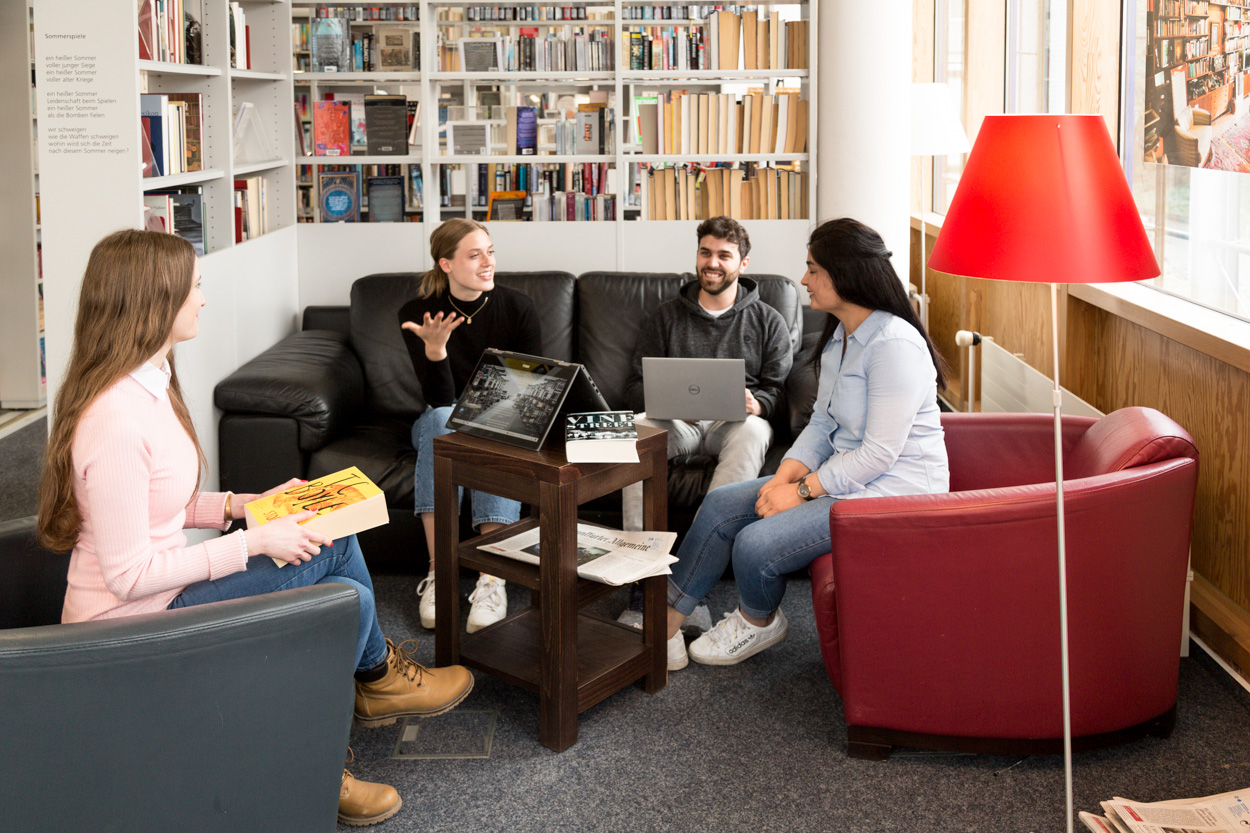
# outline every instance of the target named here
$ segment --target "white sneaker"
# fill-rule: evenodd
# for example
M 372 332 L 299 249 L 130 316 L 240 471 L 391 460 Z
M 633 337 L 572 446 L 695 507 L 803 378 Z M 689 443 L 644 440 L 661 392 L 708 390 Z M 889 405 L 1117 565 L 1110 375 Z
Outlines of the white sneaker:
M 783 612 L 779 608 L 771 623 L 763 628 L 752 625 L 743 618 L 739 610 L 729 613 L 713 628 L 689 645 L 689 655 L 696 662 L 709 665 L 733 665 L 785 639 L 788 631 L 788 624 Z
M 471 607 L 467 623 L 466 632 L 472 633 L 502 620 L 507 614 L 507 598 L 504 580 L 485 574 L 481 574 L 474 591 L 469 597 Z
M 709 631 L 712 626 L 709 608 L 705 602 L 700 602 L 692 612 L 687 616 L 682 625 L 682 629 L 691 629 L 703 632 Z
M 679 670 L 687 667 L 689 659 L 683 634 L 680 629 L 667 642 L 667 670 L 672 671 Z
M 432 569 L 423 580 L 417 585 L 417 594 L 419 598 L 419 617 L 422 626 L 432 630 L 435 626 L 435 576 Z

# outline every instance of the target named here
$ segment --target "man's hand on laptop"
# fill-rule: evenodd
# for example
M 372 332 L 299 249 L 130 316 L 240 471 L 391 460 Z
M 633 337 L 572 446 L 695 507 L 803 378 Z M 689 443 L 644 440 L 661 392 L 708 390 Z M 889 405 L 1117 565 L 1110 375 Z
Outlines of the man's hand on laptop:
M 749 389 L 745 389 L 745 406 L 747 414 L 758 416 L 763 416 L 762 407 Z

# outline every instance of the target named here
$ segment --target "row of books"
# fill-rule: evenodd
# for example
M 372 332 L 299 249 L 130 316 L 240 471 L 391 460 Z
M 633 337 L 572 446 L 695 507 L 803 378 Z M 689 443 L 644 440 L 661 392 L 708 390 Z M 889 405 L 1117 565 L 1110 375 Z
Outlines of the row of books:
M 269 213 L 268 186 L 263 176 L 251 176 L 234 180 L 234 242 L 239 243 L 260 236 L 269 230 Z
M 552 21 L 587 20 L 587 9 L 583 6 L 562 5 L 496 6 L 486 5 L 466 8 L 460 17 L 454 18 L 472 22 L 505 21 Z M 454 19 L 449 15 L 446 19 Z
M 705 168 L 689 166 L 653 169 L 647 184 L 648 220 L 699 220 L 725 214 L 737 220 L 762 219 L 807 219 L 809 177 L 806 173 L 793 170 L 754 166 Z
M 198 256 L 204 256 L 203 217 L 202 193 L 198 187 L 171 190 L 148 191 L 143 195 L 144 217 L 144 229 L 176 234 L 191 242 Z
M 487 31 L 475 32 L 475 36 L 440 42 L 440 70 L 447 72 L 582 71 L 610 71 L 614 69 L 613 38 L 610 30 L 570 26 L 549 29 L 542 33 L 537 29 L 522 28 L 517 35 L 505 34 L 495 36 Z
M 766 17 L 761 13 L 747 11 L 740 15 L 727 11 L 715 11 L 705 23 L 648 26 L 623 33 L 631 70 L 769 70 L 806 69 L 810 65 L 807 44 L 809 22 L 805 20 L 785 21 L 775 11 Z
M 319 18 L 344 18 L 360 21 L 419 21 L 419 6 L 415 4 L 384 5 L 382 6 L 320 6 L 316 8 L 315 16 Z
M 349 18 L 341 17 L 319 17 L 307 22 L 292 23 L 292 42 L 307 43 L 310 58 L 304 63 L 302 56 L 296 55 L 296 69 L 322 73 L 339 72 L 412 72 L 419 66 L 420 44 L 418 34 L 406 26 L 391 24 L 374 26 L 366 31 L 352 31 Z
M 615 195 L 609 194 L 588 195 L 577 192 L 553 192 L 540 191 L 533 196 L 531 208 L 531 219 L 535 222 L 568 221 L 611 221 L 616 219 L 617 203 Z
M 193 12 L 199 13 L 199 3 L 194 3 L 185 9 L 183 0 L 138 0 L 137 18 L 138 34 L 138 55 L 140 59 L 175 63 L 202 64 L 202 42 L 199 20 Z
M 809 105 L 796 91 L 773 94 L 746 94 L 739 97 L 732 94 L 710 93 L 691 94 L 684 91 L 675 91 L 654 96 L 637 96 L 634 101 L 637 117 L 631 122 L 644 154 L 797 154 L 807 152 Z
M 671 3 L 660 6 L 627 6 L 621 10 L 621 17 L 626 20 L 701 20 L 714 12 L 723 10 L 738 13 L 749 10 L 755 11 L 755 3 Z
M 313 102 L 313 135 L 312 156 L 349 156 L 354 150 L 370 155 L 408 155 L 410 143 L 415 144 L 420 108 L 418 101 L 409 102 L 403 95 L 333 94 L 333 97 Z
M 421 180 L 419 166 L 413 165 L 415 175 L 397 172 L 379 175 L 366 175 L 360 170 L 322 170 L 317 173 L 317 209 L 320 222 L 360 222 L 366 219 L 370 222 L 402 222 L 408 219 L 408 213 L 421 210 Z M 311 215 L 311 199 L 302 197 L 302 212 Z M 311 219 L 307 216 L 300 219 Z
M 491 192 L 525 192 L 525 204 L 529 206 L 536 195 L 568 192 L 591 196 L 598 196 L 612 192 L 612 172 L 608 163 L 531 163 L 503 164 L 492 163 L 467 166 L 467 205 L 477 208 L 487 208 Z
M 491 121 L 446 121 L 444 151 L 453 155 L 488 155 L 497 150 L 513 155 L 599 155 L 615 153 L 615 138 L 614 109 L 600 103 L 582 103 L 576 111 L 549 110 L 540 118 L 536 106 L 510 106 L 504 108 L 504 119 Z
M 246 13 L 241 2 L 229 2 L 229 48 L 230 66 L 239 69 L 250 69 L 252 65 L 250 58 L 250 36 L 249 28 L 246 23 Z
M 141 94 L 140 99 L 140 112 L 143 142 L 143 177 L 152 177 L 203 170 L 202 140 L 203 130 L 203 117 L 200 93 L 164 93 L 160 94 Z

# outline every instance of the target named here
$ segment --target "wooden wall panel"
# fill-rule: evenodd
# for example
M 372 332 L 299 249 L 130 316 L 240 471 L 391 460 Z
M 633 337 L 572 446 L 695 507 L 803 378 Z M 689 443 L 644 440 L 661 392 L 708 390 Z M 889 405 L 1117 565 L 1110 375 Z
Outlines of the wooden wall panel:
M 1120 3 L 1106 0 L 1073 0 L 1070 6 L 1070 35 L 1069 62 L 1070 106 L 1068 112 L 1080 114 L 1102 114 L 1106 120 L 1114 142 L 1118 133 L 1119 107 Z

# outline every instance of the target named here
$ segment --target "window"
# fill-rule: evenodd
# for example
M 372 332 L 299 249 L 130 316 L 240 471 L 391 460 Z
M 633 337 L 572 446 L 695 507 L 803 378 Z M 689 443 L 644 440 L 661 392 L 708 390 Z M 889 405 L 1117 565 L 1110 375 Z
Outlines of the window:
M 935 20 L 934 33 L 934 80 L 946 83 L 958 112 L 965 112 L 964 97 L 968 0 L 936 0 L 934 7 Z M 962 154 L 944 157 L 935 157 L 933 161 L 932 206 L 925 209 L 941 214 L 946 213 L 963 169 L 965 158 Z

